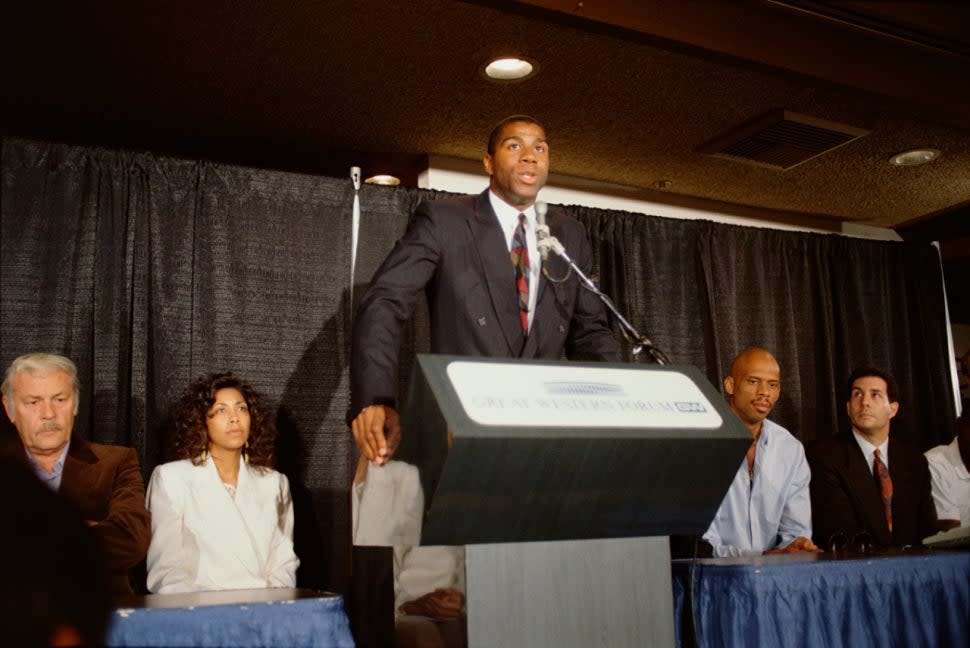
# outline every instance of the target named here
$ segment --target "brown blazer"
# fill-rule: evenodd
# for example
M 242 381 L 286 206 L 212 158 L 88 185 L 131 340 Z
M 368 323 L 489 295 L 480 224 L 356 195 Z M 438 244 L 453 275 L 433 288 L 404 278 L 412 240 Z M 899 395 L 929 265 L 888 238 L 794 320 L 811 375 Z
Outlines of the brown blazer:
M 109 574 L 108 584 L 112 595 L 132 593 L 128 571 L 145 558 L 151 538 L 150 514 L 145 506 L 145 490 L 137 456 L 133 448 L 92 443 L 75 436 L 72 440 L 64 466 L 60 491 L 63 496 L 75 505 L 101 541 Z

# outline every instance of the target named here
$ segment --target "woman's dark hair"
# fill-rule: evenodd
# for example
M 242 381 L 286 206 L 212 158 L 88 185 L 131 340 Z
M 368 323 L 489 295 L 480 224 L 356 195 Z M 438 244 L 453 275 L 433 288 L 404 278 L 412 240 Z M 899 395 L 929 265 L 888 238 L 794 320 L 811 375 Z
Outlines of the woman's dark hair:
M 234 388 L 241 393 L 248 407 L 250 418 L 250 432 L 244 454 L 252 466 L 271 468 L 275 465 L 275 446 L 277 435 L 275 424 L 260 395 L 248 382 L 230 372 L 203 375 L 192 382 L 184 391 L 172 409 L 172 417 L 175 427 L 172 442 L 173 455 L 178 459 L 190 459 L 196 466 L 202 463 L 203 452 L 208 448 L 207 415 L 215 400 L 216 393 L 221 389 Z

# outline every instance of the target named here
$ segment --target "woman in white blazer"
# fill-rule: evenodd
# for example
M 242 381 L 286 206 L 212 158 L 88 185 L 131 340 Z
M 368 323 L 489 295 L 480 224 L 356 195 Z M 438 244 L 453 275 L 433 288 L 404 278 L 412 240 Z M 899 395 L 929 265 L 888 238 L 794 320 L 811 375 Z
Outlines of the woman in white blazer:
M 273 469 L 276 432 L 273 420 L 253 386 L 231 373 L 204 375 L 191 383 L 172 410 L 175 429 L 173 441 L 174 454 L 182 459 L 158 466 L 152 474 L 145 501 L 151 513 L 153 534 L 147 557 L 147 585 L 150 592 L 163 593 L 295 586 L 295 575 L 299 562 L 293 550 L 293 508 L 287 478 Z

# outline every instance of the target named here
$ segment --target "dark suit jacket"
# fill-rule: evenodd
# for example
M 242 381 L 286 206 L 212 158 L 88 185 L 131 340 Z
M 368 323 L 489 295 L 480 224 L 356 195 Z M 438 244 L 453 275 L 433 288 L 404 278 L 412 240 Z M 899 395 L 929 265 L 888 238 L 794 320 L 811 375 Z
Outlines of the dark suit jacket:
M 430 311 L 431 349 L 433 353 L 473 356 L 558 359 L 564 352 L 569 359 L 618 360 L 618 346 L 608 323 L 605 308 L 596 296 L 581 287 L 574 273 L 563 283 L 550 282 L 545 273 L 557 280 L 567 275 L 567 264 L 551 253 L 539 281 L 536 309 L 529 337 L 523 338 L 519 323 L 515 273 L 502 229 L 492 209 L 487 190 L 480 195 L 422 202 L 405 232 L 379 268 L 361 301 L 354 326 L 351 360 L 351 400 L 348 421 L 364 407 L 377 403 L 394 405 L 397 388 L 397 365 L 403 332 L 422 290 L 426 291 Z M 593 258 L 584 226 L 557 209 L 549 209 L 545 222 L 580 268 L 588 274 Z
M 867 465 L 864 454 L 851 434 L 845 437 L 822 440 L 809 445 L 807 453 L 812 475 L 810 485 L 814 542 L 823 549 L 829 549 L 829 541 L 833 534 L 843 532 L 850 536 L 866 531 L 875 544 L 885 546 L 916 545 L 936 531 L 936 513 L 932 498 L 929 471 L 924 455 L 915 448 L 891 438 L 888 447 L 889 469 L 893 484 L 893 530 L 891 534 L 886 523 L 880 491 L 877 481 Z
M 109 587 L 112 594 L 133 593 L 128 578 L 128 571 L 145 558 L 151 537 L 150 515 L 145 506 L 145 490 L 137 456 L 133 448 L 92 443 L 73 436 L 63 470 L 60 493 L 77 507 L 84 519 L 95 523 L 90 526 L 101 541 L 110 578 Z

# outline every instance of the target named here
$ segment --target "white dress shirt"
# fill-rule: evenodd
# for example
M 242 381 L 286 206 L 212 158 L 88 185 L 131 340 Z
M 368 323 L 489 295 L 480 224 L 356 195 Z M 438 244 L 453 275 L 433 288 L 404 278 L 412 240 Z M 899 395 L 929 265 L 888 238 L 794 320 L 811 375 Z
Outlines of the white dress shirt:
M 400 605 L 439 588 L 451 588 L 465 593 L 465 557 L 464 546 L 419 546 L 424 505 L 424 497 L 417 468 L 402 461 L 392 460 L 381 466 L 368 465 L 365 479 L 354 486 L 352 500 L 353 539 L 354 545 L 393 545 L 395 616 L 401 616 Z
M 962 527 L 970 526 L 970 473 L 964 464 L 960 453 L 957 437 L 949 444 L 935 447 L 925 453 L 930 471 L 933 497 L 938 519 L 958 519 Z
M 853 428 L 852 433 L 856 441 L 863 453 L 870 473 L 874 475 L 874 469 L 873 467 L 875 451 L 878 447 L 880 459 L 887 469 L 889 468 L 888 438 L 880 445 L 876 446 L 870 442 Z
M 520 223 L 519 214 L 523 212 L 526 216 L 526 237 L 530 266 L 529 289 L 529 309 L 528 318 L 530 330 L 532 325 L 537 298 L 538 286 L 541 268 L 540 256 L 537 248 L 535 227 L 536 219 L 534 205 L 524 210 L 517 209 L 504 201 L 490 190 L 489 195 L 490 203 L 505 234 L 505 239 L 509 252 L 511 252 L 513 234 Z

